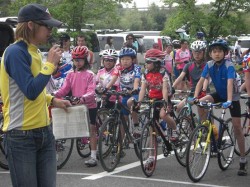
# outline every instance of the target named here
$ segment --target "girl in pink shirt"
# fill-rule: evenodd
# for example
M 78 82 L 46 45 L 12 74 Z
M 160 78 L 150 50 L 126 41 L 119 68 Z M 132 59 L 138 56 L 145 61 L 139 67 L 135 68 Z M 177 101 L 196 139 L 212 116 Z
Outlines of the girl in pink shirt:
M 96 98 L 95 90 L 96 86 L 96 82 L 95 75 L 90 69 L 89 71 L 90 65 L 87 59 L 88 55 L 88 48 L 85 46 L 78 46 L 73 49 L 71 53 L 72 53 L 73 63 L 73 71 L 68 74 L 65 81 L 60 89 L 55 93 L 55 97 L 61 98 L 67 96 L 71 92 L 72 96 L 78 99 L 72 104 L 84 104 L 88 106 L 89 112 L 90 124 L 91 122 L 90 129 L 90 139 L 91 155 L 91 159 L 85 162 L 86 166 L 92 167 L 97 165 L 96 152 L 97 147 L 96 130 L 95 124 L 96 120 L 97 106 L 95 96 Z
M 105 50 L 100 54 L 103 62 L 104 68 L 100 69 L 97 74 L 96 77 L 97 91 L 98 91 L 102 92 L 103 88 L 104 90 L 110 81 L 111 81 L 113 72 L 114 72 L 116 62 L 118 57 L 118 53 L 113 49 L 108 49 L 106 50 Z M 114 95 L 112 96 L 111 96 L 108 103 L 106 104 L 106 108 L 110 108 L 113 107 L 116 96 Z M 114 90 L 119 91 L 119 79 L 117 79 L 113 86 Z

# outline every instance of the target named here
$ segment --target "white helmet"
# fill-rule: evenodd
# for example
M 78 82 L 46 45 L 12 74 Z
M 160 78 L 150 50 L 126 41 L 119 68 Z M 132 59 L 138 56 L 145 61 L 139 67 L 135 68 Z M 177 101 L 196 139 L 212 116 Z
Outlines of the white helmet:
M 116 60 L 118 57 L 119 56 L 117 52 L 113 49 L 109 49 L 102 51 L 99 55 L 103 58 L 112 58 Z
M 194 51 L 199 51 L 207 49 L 206 48 L 206 43 L 203 41 L 194 41 L 191 45 L 191 50 Z

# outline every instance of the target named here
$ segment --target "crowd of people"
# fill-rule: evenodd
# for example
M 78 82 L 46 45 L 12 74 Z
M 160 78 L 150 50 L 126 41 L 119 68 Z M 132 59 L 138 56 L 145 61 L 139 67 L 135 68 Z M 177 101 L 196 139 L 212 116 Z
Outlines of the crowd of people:
M 51 33 L 52 27 L 58 27 L 63 23 L 51 17 L 46 7 L 38 4 L 28 4 L 20 9 L 18 16 L 18 23 L 16 31 L 16 42 L 5 50 L 1 64 L 1 94 L 4 105 L 3 111 L 4 119 L 3 130 L 6 134 L 5 139 L 6 154 L 8 161 L 13 186 L 56 186 L 56 173 L 55 140 L 51 128 L 48 113 L 48 106 L 52 105 L 66 110 L 71 105 L 85 104 L 89 108 L 91 158 L 84 163 L 91 168 L 97 165 L 97 144 L 95 123 L 98 106 L 96 102 L 96 89 L 100 89 L 102 94 L 111 89 L 128 91 L 131 95 L 121 98 L 122 104 L 130 107 L 134 99 L 139 104 L 135 107 L 139 108 L 145 96 L 151 99 L 164 100 L 164 105 L 160 106 L 159 118 L 165 121 L 173 131 L 170 141 L 178 141 L 179 135 L 176 123 L 169 113 L 170 101 L 175 90 L 190 89 L 192 94 L 188 100 L 195 102 L 208 100 L 212 102 L 223 102 L 223 107 L 229 108 L 233 121 L 234 131 L 240 152 L 240 168 L 237 174 L 241 176 L 247 175 L 247 161 L 245 155 L 244 138 L 241 130 L 239 92 L 234 87 L 234 81 L 237 76 L 234 65 L 230 59 L 225 58 L 229 51 L 229 47 L 225 39 L 215 39 L 209 46 L 200 38 L 190 44 L 184 39 L 165 44 L 163 52 L 155 45 L 145 53 L 145 67 L 137 66 L 137 49 L 133 44 L 134 38 L 133 34 L 128 34 L 124 46 L 118 54 L 114 48 L 112 37 L 108 37 L 105 50 L 100 53 L 103 68 L 98 71 L 97 75 L 90 70 L 93 63 L 93 52 L 87 48 L 85 37 L 80 34 L 77 38 L 77 47 L 71 47 L 70 36 L 66 33 L 61 35 L 62 46 L 55 45 L 50 49 L 46 62 L 42 63 L 37 44 L 46 43 Z M 250 97 L 250 68 L 248 63 L 245 69 L 246 77 L 246 88 Z M 132 116 L 134 127 L 139 132 L 138 114 L 133 111 Z M 77 98 L 73 103 L 60 99 L 68 95 Z M 212 80 L 216 92 L 210 93 L 209 83 Z M 201 121 L 207 112 L 198 109 Z M 112 108 L 115 99 L 111 97 L 107 106 Z M 185 105 L 183 100 L 177 107 L 177 112 Z M 249 61 L 249 50 L 242 59 Z M 122 111 L 123 115 L 128 116 L 127 111 Z M 210 60 L 206 57 L 208 52 Z

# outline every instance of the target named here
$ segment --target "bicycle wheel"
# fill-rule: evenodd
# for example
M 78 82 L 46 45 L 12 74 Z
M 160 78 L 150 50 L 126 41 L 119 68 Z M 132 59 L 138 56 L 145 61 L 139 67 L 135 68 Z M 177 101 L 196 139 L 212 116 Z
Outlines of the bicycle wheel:
M 116 167 L 120 160 L 120 155 L 122 147 L 122 141 L 121 139 L 119 125 L 114 117 L 109 117 L 104 123 L 101 127 L 98 142 L 99 159 L 102 166 L 104 170 L 109 172 L 113 171 Z
M 7 170 L 9 169 L 8 166 L 8 162 L 5 156 L 5 152 L 3 144 L 2 134 L 1 136 L 0 139 L 0 167 Z
M 232 162 L 233 161 L 234 147 L 234 142 L 235 140 L 233 128 L 232 119 L 228 119 L 230 120 L 227 120 L 227 126 L 225 126 L 222 130 L 221 135 L 218 140 L 218 153 L 217 155 L 219 167 L 223 170 L 226 170 Z
M 0 167 L 7 170 L 9 169 L 8 166 L 8 162 L 5 156 L 5 152 L 3 142 L 4 135 L 2 130 L 3 122 L 3 116 L 1 112 L 0 114 Z
M 184 116 L 179 119 L 179 124 L 177 124 L 179 127 L 180 136 L 179 137 L 179 141 L 177 141 L 174 145 L 174 151 L 176 158 L 180 165 L 186 167 L 186 158 L 187 148 L 191 134 L 193 130 L 193 125 L 192 127 L 191 121 L 188 117 Z
M 208 136 L 209 130 L 207 126 L 203 125 L 199 126 L 197 126 L 192 133 L 187 148 L 186 165 L 186 169 L 189 177 L 192 181 L 197 182 L 201 180 L 205 174 L 209 164 L 210 158 L 211 148 L 210 143 L 210 139 Z
M 183 117 L 184 116 L 188 116 L 189 114 L 188 107 L 186 106 L 184 106 L 180 111 L 177 117 L 179 119 Z
M 85 158 L 89 157 L 91 153 L 90 142 L 88 137 L 84 137 L 82 138 L 78 138 L 76 141 L 76 146 L 78 154 L 82 157 Z M 108 117 L 109 113 L 109 110 L 105 108 L 102 108 L 97 111 L 96 122 L 97 134 L 99 134 L 99 129 L 104 122 Z
M 250 151 L 250 127 L 248 117 L 246 112 L 245 114 L 243 114 L 241 115 L 241 119 L 243 119 L 242 128 L 243 133 L 245 140 L 245 155 L 248 155 Z M 240 153 L 238 145 L 236 139 L 235 142 L 235 152 L 239 157 L 240 155 Z
M 141 167 L 144 174 L 148 177 L 152 176 L 153 173 L 155 169 L 157 160 L 157 134 L 154 127 L 152 126 L 151 122 L 148 122 L 143 128 L 140 141 L 140 157 Z
M 69 159 L 72 152 L 74 141 L 74 139 L 58 139 L 60 140 L 56 140 L 56 153 L 57 165 L 57 169 L 61 169 L 67 162 Z
M 142 129 L 143 129 L 143 127 L 147 124 L 150 119 L 149 118 L 149 111 L 147 110 L 145 110 L 141 112 L 140 113 L 138 117 L 139 119 L 139 128 Z M 134 147 L 136 155 L 138 158 L 139 160 L 140 156 L 140 143 L 141 131 L 140 134 L 138 136 L 134 136 Z

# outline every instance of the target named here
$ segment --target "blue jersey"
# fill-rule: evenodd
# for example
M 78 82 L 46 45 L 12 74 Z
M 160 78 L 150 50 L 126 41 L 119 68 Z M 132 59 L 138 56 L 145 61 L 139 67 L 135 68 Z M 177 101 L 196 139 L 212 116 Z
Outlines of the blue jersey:
M 141 67 L 135 64 L 134 64 L 130 67 L 125 69 L 120 66 L 116 67 L 116 68 L 113 74 L 114 75 L 118 76 L 120 79 L 120 85 L 121 89 L 125 89 L 132 90 L 134 85 L 134 82 L 135 78 L 141 78 Z
M 214 85 L 215 89 L 217 93 L 221 99 L 227 100 L 227 83 L 228 79 L 236 79 L 236 72 L 234 66 L 232 62 L 228 60 L 224 60 L 220 65 L 217 65 L 214 60 L 208 61 L 201 75 L 201 77 L 205 78 L 209 78 L 210 77 Z M 234 89 L 233 97 L 233 101 L 238 100 L 239 100 L 239 95 Z

